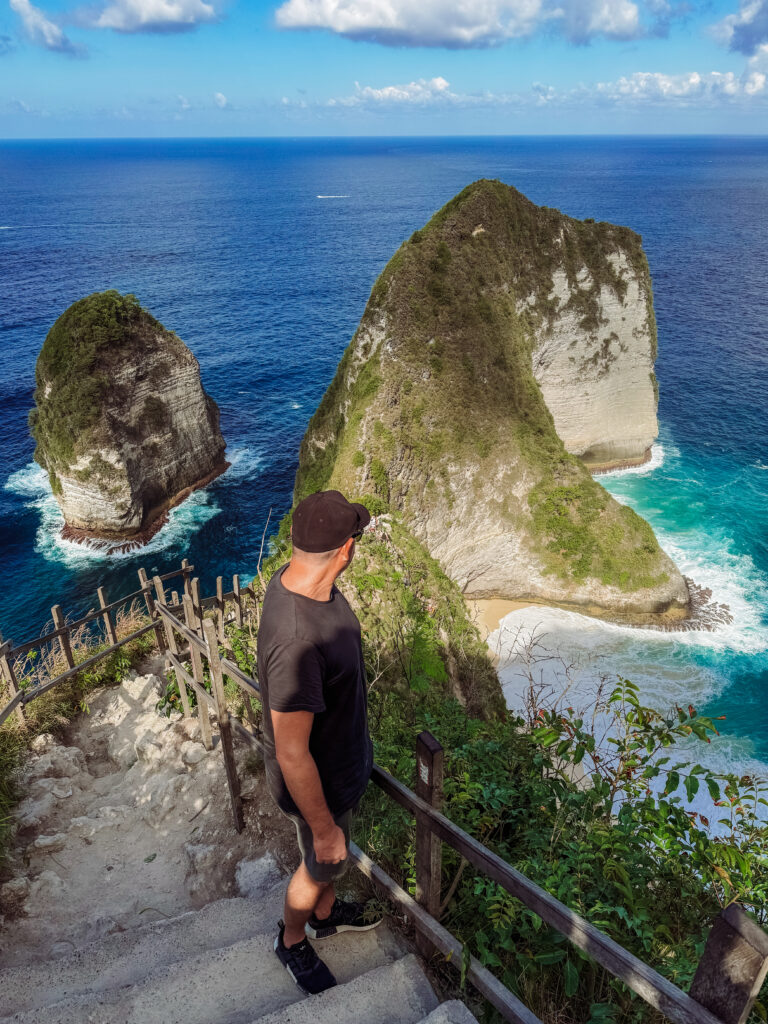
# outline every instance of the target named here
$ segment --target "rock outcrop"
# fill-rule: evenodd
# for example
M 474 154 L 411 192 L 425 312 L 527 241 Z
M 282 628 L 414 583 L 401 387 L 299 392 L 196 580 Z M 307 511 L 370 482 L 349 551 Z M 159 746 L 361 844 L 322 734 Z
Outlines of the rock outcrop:
M 619 250 L 605 256 L 615 274 L 598 284 L 586 267 L 570 279 L 566 268 L 558 268 L 552 271 L 552 288 L 547 298 L 552 308 L 534 330 L 533 372 L 561 439 L 569 452 L 579 456 L 593 471 L 641 464 L 649 459 L 651 446 L 658 434 L 656 380 L 653 367 L 656 355 L 656 329 L 650 278 L 638 239 L 627 238 Z M 580 293 L 595 289 L 596 308 L 585 316 Z M 544 296 L 532 296 L 534 308 Z M 579 231 L 567 223 L 562 231 Z
M 142 309 L 135 297 L 110 291 L 92 295 L 73 304 L 52 326 L 37 360 L 35 402 L 29 421 L 37 444 L 35 459 L 46 469 L 66 522 L 65 535 L 73 539 L 97 538 L 141 542 L 161 526 L 168 509 L 227 469 L 225 443 L 219 428 L 219 409 L 202 388 L 198 360 L 180 339 Z
M 638 622 L 685 614 L 689 599 L 685 581 L 658 544 L 650 526 L 627 507 L 619 505 L 591 476 L 586 464 L 567 450 L 577 451 L 594 464 L 642 460 L 655 434 L 655 332 L 648 270 L 639 237 L 627 228 L 569 218 L 556 210 L 537 207 L 514 189 L 494 181 L 479 181 L 465 189 L 401 246 L 375 285 L 359 327 L 307 431 L 301 449 L 294 498 L 326 486 L 359 495 L 374 494 L 400 511 L 406 524 L 468 596 L 537 600 Z

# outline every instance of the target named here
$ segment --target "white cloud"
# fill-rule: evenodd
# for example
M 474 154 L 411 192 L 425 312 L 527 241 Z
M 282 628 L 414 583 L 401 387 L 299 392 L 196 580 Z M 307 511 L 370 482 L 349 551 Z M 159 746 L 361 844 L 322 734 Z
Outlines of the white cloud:
M 370 41 L 393 46 L 421 46 L 455 48 L 480 48 L 500 45 L 509 39 L 527 37 L 542 29 L 560 32 L 573 42 L 582 43 L 598 35 L 619 39 L 629 39 L 644 34 L 639 5 L 635 0 L 423 0 L 419 3 L 408 0 L 285 0 L 276 13 L 277 25 L 289 29 L 324 29 L 352 39 Z M 648 0 L 650 13 L 654 15 L 658 0 Z
M 21 18 L 26 34 L 32 42 L 49 50 L 77 56 L 85 53 L 85 49 L 71 42 L 59 25 L 50 20 L 43 11 L 36 7 L 28 0 L 9 0 L 11 9 Z
M 756 71 L 746 70 L 740 77 L 732 72 L 691 72 L 673 75 L 655 72 L 637 72 L 612 82 L 601 83 L 575 92 L 580 95 L 588 95 L 617 104 L 674 104 L 680 106 L 703 105 L 739 99 L 766 96 L 766 75 Z
M 379 88 L 375 88 L 370 86 L 360 87 L 359 83 L 355 83 L 357 92 L 355 98 L 357 102 L 390 103 L 430 104 L 436 101 L 454 99 L 454 94 L 450 92 L 450 83 L 442 77 L 437 77 L 429 80 L 421 79 L 409 83 L 405 85 L 392 85 Z
M 186 111 L 190 109 L 191 105 L 187 97 L 183 95 L 179 94 L 177 97 L 180 111 Z
M 329 99 L 321 106 L 342 108 L 365 107 L 371 110 L 410 106 L 416 108 L 482 107 L 506 105 L 521 100 L 519 96 L 508 94 L 495 94 L 487 92 L 470 94 L 453 92 L 446 78 L 439 76 L 430 79 L 418 79 L 405 84 L 399 84 L 377 87 L 355 83 L 355 92 L 351 95 Z M 282 102 L 284 106 L 307 108 L 308 104 L 303 100 L 296 102 L 283 97 Z
M 740 101 L 744 104 L 759 98 L 768 99 L 768 45 L 762 54 L 755 57 L 741 76 L 728 72 L 691 72 L 675 75 L 652 72 L 636 72 L 615 81 L 584 84 L 572 89 L 560 91 L 548 84 L 536 82 L 527 91 L 516 93 L 463 93 L 452 90 L 448 81 L 441 76 L 381 87 L 355 83 L 354 94 L 312 103 L 281 98 L 282 106 L 292 108 L 365 108 L 371 111 L 409 107 L 414 109 L 487 108 L 527 108 L 547 106 L 581 107 L 613 105 L 629 107 L 643 105 L 711 106 L 717 104 Z
M 768 41 L 768 0 L 742 0 L 738 14 L 728 15 L 714 27 L 715 35 L 731 49 L 749 55 L 755 54 L 761 46 Z
M 220 92 L 215 92 L 213 98 L 214 102 L 216 106 L 220 109 L 226 109 L 230 106 L 228 102 L 227 98 L 224 94 Z
M 151 33 L 178 32 L 192 30 L 199 24 L 216 20 L 217 14 L 212 4 L 199 0 L 112 0 L 96 14 L 91 16 L 88 21 L 90 27 L 108 29 L 125 33 L 146 32 Z

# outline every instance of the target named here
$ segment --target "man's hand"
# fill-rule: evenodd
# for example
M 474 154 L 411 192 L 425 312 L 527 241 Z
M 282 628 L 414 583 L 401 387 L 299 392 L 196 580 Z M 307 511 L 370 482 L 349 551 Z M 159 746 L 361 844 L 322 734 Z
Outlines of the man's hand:
M 321 833 L 313 833 L 313 842 L 316 858 L 319 863 L 339 863 L 345 860 L 347 856 L 346 840 L 343 830 L 334 823 L 331 828 Z

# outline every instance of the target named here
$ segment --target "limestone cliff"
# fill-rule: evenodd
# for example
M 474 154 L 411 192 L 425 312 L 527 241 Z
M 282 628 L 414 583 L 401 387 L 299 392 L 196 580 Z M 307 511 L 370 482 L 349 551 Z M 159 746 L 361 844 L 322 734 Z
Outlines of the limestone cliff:
M 189 491 L 208 482 L 226 468 L 224 440 L 220 432 L 218 407 L 202 388 L 198 361 L 184 343 L 140 306 L 135 297 L 111 291 L 92 295 L 73 304 L 52 326 L 37 360 L 35 402 L 29 421 L 37 444 L 35 458 L 47 471 L 65 518 L 67 535 L 79 539 L 90 537 L 121 540 L 145 539 L 159 526 L 168 508 L 180 501 Z
M 592 478 L 584 463 L 568 452 L 556 429 L 559 423 L 569 446 L 595 462 L 641 460 L 655 433 L 654 358 L 655 334 L 648 269 L 638 236 L 626 228 L 573 220 L 556 210 L 536 207 L 517 191 L 498 182 L 479 181 L 465 189 L 401 246 L 375 285 L 359 327 L 307 431 L 301 448 L 295 498 L 327 485 L 360 495 L 374 493 L 402 512 L 404 521 L 469 596 L 531 599 L 570 605 L 624 619 L 682 613 L 689 603 L 686 584 L 644 520 L 618 503 Z
M 650 448 L 658 433 L 656 380 L 653 368 L 656 354 L 656 331 L 650 280 L 638 237 L 627 232 L 620 249 L 605 254 L 607 265 L 596 281 L 593 271 L 585 266 L 569 276 L 568 264 L 552 269 L 550 294 L 530 296 L 522 305 L 535 307 L 545 301 L 551 304 L 534 329 L 533 370 L 560 437 L 568 451 L 578 456 L 593 470 L 641 464 L 650 457 Z M 573 232 L 578 246 L 579 223 L 565 219 L 560 247 L 567 252 L 566 232 Z M 594 308 L 584 313 L 584 293 L 594 296 Z

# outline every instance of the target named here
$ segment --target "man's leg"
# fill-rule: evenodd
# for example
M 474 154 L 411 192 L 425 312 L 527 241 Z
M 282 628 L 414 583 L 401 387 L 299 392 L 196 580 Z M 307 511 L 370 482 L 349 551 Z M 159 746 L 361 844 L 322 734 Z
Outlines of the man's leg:
M 329 915 L 335 899 L 335 892 L 333 883 L 318 882 L 311 877 L 303 860 L 299 867 L 290 880 L 286 894 L 284 908 L 285 931 L 283 940 L 286 946 L 301 942 L 305 936 L 305 925 L 312 915 L 322 919 Z

